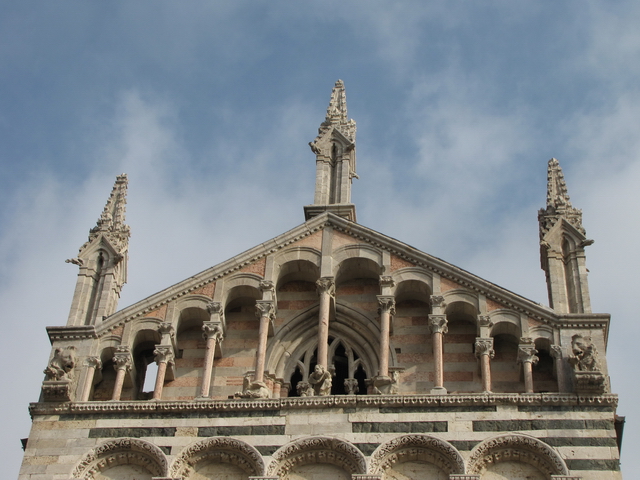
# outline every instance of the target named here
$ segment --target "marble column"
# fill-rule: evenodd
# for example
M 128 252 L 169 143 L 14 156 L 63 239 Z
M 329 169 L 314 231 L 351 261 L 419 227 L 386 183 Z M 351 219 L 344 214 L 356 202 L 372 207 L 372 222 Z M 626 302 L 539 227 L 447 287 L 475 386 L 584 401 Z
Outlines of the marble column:
M 87 369 L 85 380 L 83 387 L 82 396 L 80 400 L 84 402 L 88 401 L 93 385 L 96 369 L 102 368 L 102 363 L 100 357 L 95 356 L 91 356 L 86 358 L 84 364 Z
M 329 319 L 330 315 L 331 301 L 335 294 L 335 286 L 333 277 L 321 277 L 316 283 L 318 293 L 320 297 L 319 302 L 318 346 L 316 364 L 328 369 L 328 349 L 329 327 Z
M 486 392 L 491 392 L 492 387 L 491 380 L 491 375 L 490 360 L 494 358 L 495 354 L 493 347 L 493 337 L 484 338 L 478 337 L 475 342 L 475 355 L 480 361 L 482 379 L 483 391 Z
M 558 345 L 551 345 L 551 355 L 554 359 L 556 374 L 556 378 L 558 386 L 558 392 L 562 393 L 567 391 L 565 383 L 566 379 L 563 358 L 563 348 Z
M 380 323 L 379 363 L 379 375 L 383 377 L 389 377 L 389 355 L 390 333 L 390 328 L 391 316 L 395 314 L 395 300 L 393 296 L 379 295 L 377 297 L 379 303 Z
M 531 338 L 521 338 L 518 347 L 518 362 L 523 364 L 525 391 L 527 393 L 533 393 L 534 391 L 532 370 L 532 366 L 536 364 L 539 360 L 536 354 L 538 353 Z
M 443 347 L 443 336 L 448 331 L 446 314 L 429 314 L 429 324 L 432 335 L 434 363 L 434 387 L 431 391 L 432 394 L 446 394 L 446 390 L 444 387 L 444 370 Z
M 112 400 L 119 401 L 121 398 L 122 391 L 126 375 L 131 369 L 133 364 L 131 352 L 128 346 L 121 345 L 116 347 L 116 351 L 113 358 L 114 364 L 114 368 L 116 371 L 116 377 L 112 396 Z
M 154 349 L 155 360 L 158 367 L 155 385 L 153 395 L 153 400 L 159 400 L 161 399 L 167 368 L 174 363 L 174 355 L 172 345 L 159 345 Z
M 256 315 L 259 319 L 258 344 L 254 366 L 254 382 L 264 382 L 264 374 L 266 358 L 267 340 L 268 339 L 269 325 L 274 320 L 275 307 L 273 302 L 268 300 L 258 300 L 256 303 Z
M 203 329 L 203 337 L 206 341 L 205 355 L 203 369 L 203 374 L 201 382 L 200 393 L 198 398 L 208 398 L 210 389 L 212 372 L 217 344 L 222 341 L 223 337 L 222 327 L 220 323 L 206 321 L 208 322 L 203 322 L 202 331 Z

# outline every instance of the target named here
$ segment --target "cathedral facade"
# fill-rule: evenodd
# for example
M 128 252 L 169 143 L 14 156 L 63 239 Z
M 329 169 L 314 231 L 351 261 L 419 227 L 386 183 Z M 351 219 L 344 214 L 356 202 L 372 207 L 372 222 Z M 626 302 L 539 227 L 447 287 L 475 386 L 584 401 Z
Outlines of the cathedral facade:
M 348 119 L 344 84 L 336 82 L 325 119 L 310 147 L 317 159 L 314 204 L 304 207 L 304 224 L 123 309 L 116 310 L 120 291 L 126 281 L 130 230 L 125 223 L 127 176 L 118 176 L 104 210 L 77 257 L 67 261 L 78 265 L 79 273 L 67 325 L 46 328 L 53 347 L 38 402 L 30 404 L 32 423 L 19 480 L 207 480 L 336 480 L 447 479 L 468 480 L 619 479 L 620 420 L 616 417 L 617 395 L 611 394 L 605 353 L 610 315 L 591 312 L 584 248 L 591 243 L 583 227 L 581 211 L 572 206 L 560 166 L 554 158 L 549 162 L 546 207 L 539 212 L 541 265 L 546 274 L 550 306 L 543 306 L 395 239 L 358 224 L 350 196 L 352 180 L 356 175 L 355 122 Z

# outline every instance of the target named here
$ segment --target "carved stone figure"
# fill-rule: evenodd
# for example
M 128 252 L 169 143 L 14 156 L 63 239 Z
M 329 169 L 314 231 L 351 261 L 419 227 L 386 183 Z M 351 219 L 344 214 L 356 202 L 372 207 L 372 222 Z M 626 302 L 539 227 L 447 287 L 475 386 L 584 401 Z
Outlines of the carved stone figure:
M 569 363 L 578 371 L 600 371 L 600 367 L 596 348 L 593 344 L 590 337 L 577 334 L 572 337 L 572 341 L 571 345 L 572 355 L 569 356 Z
M 310 396 L 314 396 L 314 391 L 313 387 L 307 382 L 302 381 L 298 382 L 296 388 L 297 392 L 300 397 Z
M 354 378 L 348 378 L 344 380 L 345 393 L 348 395 L 354 395 L 359 392 L 358 380 Z
M 243 388 L 242 392 L 236 392 L 234 395 L 235 398 L 244 398 L 251 399 L 266 398 L 270 398 L 270 392 L 268 388 L 264 382 L 260 381 L 251 381 L 252 374 L 248 373 L 244 375 L 243 384 Z
M 313 386 L 314 392 L 316 396 L 325 396 L 330 395 L 332 383 L 331 373 L 321 365 L 316 365 L 313 373 L 309 377 L 309 383 Z
M 64 380 L 71 380 L 73 376 L 73 371 L 76 361 L 75 347 L 72 346 L 64 348 L 57 348 L 55 351 L 54 356 L 43 373 L 47 376 L 46 380 L 53 380 L 57 381 Z

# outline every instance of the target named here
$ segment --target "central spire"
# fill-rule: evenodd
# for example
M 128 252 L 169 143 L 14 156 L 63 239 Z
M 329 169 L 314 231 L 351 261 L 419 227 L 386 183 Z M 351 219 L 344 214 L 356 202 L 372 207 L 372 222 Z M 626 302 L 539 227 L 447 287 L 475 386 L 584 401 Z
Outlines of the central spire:
M 316 155 L 316 182 L 314 203 L 304 207 L 306 220 L 327 211 L 356 222 L 355 207 L 351 202 L 351 185 L 353 177 L 357 178 L 356 169 L 355 141 L 356 127 L 355 120 L 348 120 L 345 89 L 342 80 L 338 80 L 333 88 L 325 120 L 319 127 L 318 136 L 309 144 L 312 150 Z

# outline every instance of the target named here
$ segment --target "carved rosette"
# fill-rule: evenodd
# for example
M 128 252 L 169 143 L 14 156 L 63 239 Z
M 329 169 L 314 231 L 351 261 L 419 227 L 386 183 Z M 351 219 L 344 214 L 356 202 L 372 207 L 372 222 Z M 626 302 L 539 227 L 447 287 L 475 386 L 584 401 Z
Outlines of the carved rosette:
M 483 338 L 480 337 L 475 339 L 475 355 L 479 358 L 484 355 L 488 355 L 492 360 L 496 354 L 493 348 L 493 341 L 494 341 L 493 337 Z
M 378 314 L 387 313 L 392 316 L 396 314 L 395 306 L 395 296 L 389 296 L 377 295 L 379 306 Z
M 173 350 L 171 346 L 163 345 L 157 345 L 154 351 L 154 359 L 157 364 L 163 363 L 170 364 L 174 364 L 174 354 Z
M 503 461 L 512 460 L 530 464 L 549 476 L 554 475 L 568 475 L 568 470 L 562 458 L 550 446 L 535 438 L 519 434 L 508 434 L 499 436 L 485 441 L 475 447 L 472 451 L 468 463 L 467 474 L 483 474 L 489 465 Z
M 457 449 L 446 441 L 426 435 L 405 435 L 393 439 L 379 446 L 371 456 L 369 464 L 369 472 L 375 474 L 382 474 L 396 463 L 407 461 L 420 461 L 434 464 L 450 475 L 464 473 L 464 461 Z
M 334 298 L 335 294 L 335 285 L 333 277 L 322 277 L 316 281 L 317 291 L 319 295 L 327 294 Z
M 432 334 L 438 333 L 445 334 L 448 332 L 448 323 L 447 319 L 445 315 L 430 314 L 428 317 L 429 321 L 429 326 L 431 330 Z

